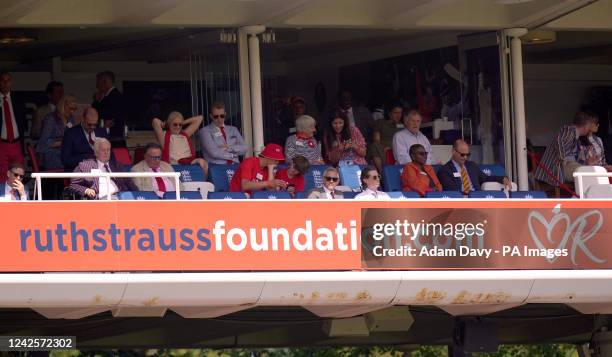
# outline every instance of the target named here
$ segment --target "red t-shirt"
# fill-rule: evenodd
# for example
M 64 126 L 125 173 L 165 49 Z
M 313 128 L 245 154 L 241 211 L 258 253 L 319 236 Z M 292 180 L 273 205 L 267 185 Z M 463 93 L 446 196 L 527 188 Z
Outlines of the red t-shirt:
M 246 159 L 242 161 L 234 175 L 230 183 L 230 192 L 243 192 L 241 185 L 242 180 L 244 179 L 255 182 L 266 181 L 268 180 L 268 174 L 267 169 L 260 167 L 260 159 L 257 157 L 252 157 Z M 250 194 L 250 191 L 244 191 Z
M 293 184 L 295 187 L 295 192 L 299 192 L 304 191 L 304 179 L 303 175 L 297 175 L 293 178 L 289 178 L 287 174 L 288 169 L 283 169 L 276 172 L 275 178 L 278 179 L 285 181 L 288 184 Z

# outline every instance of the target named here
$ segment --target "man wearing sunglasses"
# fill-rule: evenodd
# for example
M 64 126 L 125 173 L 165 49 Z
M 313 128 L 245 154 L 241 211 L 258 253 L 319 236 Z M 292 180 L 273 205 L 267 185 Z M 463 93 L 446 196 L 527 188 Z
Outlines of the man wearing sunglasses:
M 80 162 L 84 160 L 94 158 L 94 143 L 99 138 L 109 138 L 106 130 L 102 128 L 98 128 L 98 120 L 99 118 L 97 110 L 91 107 L 84 110 L 83 117 L 81 124 L 65 130 L 61 148 L 61 158 L 65 171 L 70 172 L 74 170 Z
M 2 200 L 15 201 L 24 201 L 28 199 L 28 193 L 23 183 L 25 171 L 23 164 L 19 163 L 14 163 L 9 165 L 9 168 L 6 175 L 7 179 L 6 183 L 0 183 L 0 197 Z
M 156 143 L 148 143 L 145 148 L 144 160 L 143 160 L 136 164 L 131 168 L 131 172 L 174 172 L 173 167 L 169 164 L 162 160 L 162 146 Z M 140 191 L 154 191 L 158 197 L 162 198 L 165 192 L 175 191 L 174 180 L 167 177 L 156 177 L 152 178 L 148 177 L 137 177 L 132 179 L 134 183 Z M 180 189 L 183 190 L 182 184 Z
M 209 116 L 211 123 L 200 130 L 199 135 L 202 152 L 204 158 L 208 163 L 225 164 L 239 163 L 239 156 L 245 155 L 246 149 L 246 145 L 239 131 L 235 126 L 225 125 L 225 120 L 227 116 L 223 102 L 215 102 L 212 106 Z
M 511 188 L 511 182 L 507 177 L 499 176 L 488 176 L 481 171 L 476 163 L 469 160 L 471 154 L 469 145 L 464 141 L 459 139 L 454 142 L 452 151 L 451 160 L 441 167 L 438 172 L 438 177 L 441 184 L 445 191 L 460 191 L 466 195 L 471 191 L 477 191 L 481 189 L 481 184 L 485 182 L 496 182 L 501 183 L 507 188 Z
M 308 196 L 308 199 L 343 199 L 343 193 L 335 188 L 339 183 L 339 173 L 336 169 L 332 167 L 328 167 L 323 174 L 323 187 L 319 188 L 313 189 Z

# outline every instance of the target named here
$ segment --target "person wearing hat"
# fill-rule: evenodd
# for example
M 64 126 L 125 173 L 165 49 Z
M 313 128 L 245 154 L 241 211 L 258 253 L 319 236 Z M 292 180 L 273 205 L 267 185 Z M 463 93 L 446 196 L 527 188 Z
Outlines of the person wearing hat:
M 282 147 L 277 144 L 267 144 L 258 157 L 254 157 L 248 158 L 242 161 L 234 175 L 230 183 L 230 191 L 235 192 L 244 192 L 250 195 L 252 191 L 286 189 L 288 184 L 282 180 L 274 179 L 272 173 L 275 166 L 280 162 L 285 160 Z

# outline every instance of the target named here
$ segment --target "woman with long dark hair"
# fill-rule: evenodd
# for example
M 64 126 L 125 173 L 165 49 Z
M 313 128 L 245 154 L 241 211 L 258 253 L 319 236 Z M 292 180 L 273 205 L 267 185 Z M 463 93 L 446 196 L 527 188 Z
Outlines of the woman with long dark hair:
M 365 158 L 366 154 L 366 145 L 365 140 L 359 129 L 353 126 L 349 125 L 347 118 L 339 113 L 336 113 L 329 118 L 327 127 L 323 138 L 326 162 L 332 165 L 336 166 L 340 164 L 357 165 L 364 165 L 367 163 Z

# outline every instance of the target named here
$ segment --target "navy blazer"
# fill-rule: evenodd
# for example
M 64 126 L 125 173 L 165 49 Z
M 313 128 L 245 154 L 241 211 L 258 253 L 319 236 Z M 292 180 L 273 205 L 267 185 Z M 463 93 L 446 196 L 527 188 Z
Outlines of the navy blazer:
M 455 177 L 453 172 L 458 172 L 451 159 L 447 163 L 440 167 L 437 173 L 438 178 L 445 191 L 463 191 L 463 186 L 461 177 Z M 475 191 L 481 190 L 481 184 L 485 182 L 497 182 L 502 183 L 505 176 L 488 176 L 481 171 L 476 163 L 472 161 L 466 161 L 465 166 Z
M 98 111 L 100 119 L 107 120 L 114 120 L 114 125 L 110 129 L 110 133 L 113 138 L 123 138 L 124 136 L 125 115 L 124 111 L 123 96 L 117 88 L 113 88 L 101 101 L 93 101 L 92 106 Z
M 14 114 L 20 141 L 21 141 L 22 150 L 25 150 L 24 143 L 24 134 L 26 129 L 25 108 L 25 103 L 21 100 L 19 95 L 15 94 L 15 92 L 10 92 L 10 97 L 11 103 L 13 110 L 13 114 Z M 4 125 L 3 114 L 0 114 L 0 133 Z M 0 99 L 0 110 L 2 110 L 2 103 Z
M 80 162 L 86 159 L 94 158 L 94 153 L 84 133 L 82 125 L 78 125 L 69 129 L 65 130 L 61 148 L 61 158 L 65 171 L 72 172 Z M 108 134 L 104 128 L 96 128 L 94 133 L 97 138 L 108 138 Z
M 0 196 L 4 197 L 5 191 L 6 183 L 0 183 Z M 24 188 L 26 195 L 28 198 L 29 200 L 29 191 L 26 185 L 24 184 L 25 187 Z

